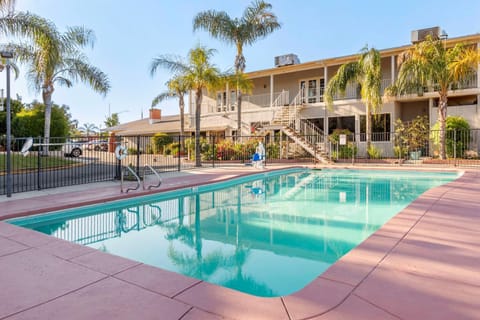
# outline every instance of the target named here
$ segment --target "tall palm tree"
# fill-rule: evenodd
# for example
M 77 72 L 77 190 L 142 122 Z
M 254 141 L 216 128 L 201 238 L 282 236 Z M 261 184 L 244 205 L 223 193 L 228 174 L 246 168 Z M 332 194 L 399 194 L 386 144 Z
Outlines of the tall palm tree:
M 42 93 L 43 101 L 45 105 L 45 118 L 44 133 L 45 143 L 48 143 L 50 136 L 52 102 L 52 97 L 56 84 L 71 87 L 77 80 L 86 83 L 95 91 L 104 95 L 109 91 L 110 87 L 108 77 L 99 69 L 89 63 L 88 59 L 79 49 L 89 45 L 93 47 L 94 41 L 94 34 L 92 30 L 81 27 L 69 27 L 65 33 L 61 34 L 56 32 L 59 36 L 53 39 L 45 36 L 40 36 L 34 39 L 31 43 L 15 44 L 10 44 L 9 48 L 14 51 L 17 59 L 28 66 L 28 79 L 34 88 Z M 44 154 L 48 154 L 48 146 L 44 150 Z M 51 27 L 56 31 L 56 26 Z
M 189 89 L 185 80 L 182 76 L 175 76 L 167 82 L 167 91 L 162 92 L 153 99 L 152 103 L 152 107 L 157 105 L 166 99 L 173 98 L 178 98 L 179 102 L 180 118 L 180 152 L 184 152 L 184 113 L 185 105 L 184 98 L 185 94 L 187 94 Z M 155 69 L 151 72 L 155 74 Z
M 204 90 L 210 90 L 218 87 L 221 77 L 221 73 L 210 61 L 215 50 L 209 49 L 199 45 L 190 50 L 187 63 L 178 57 L 160 56 L 153 59 L 150 69 L 153 74 L 158 67 L 163 67 L 169 70 L 176 75 L 181 75 L 188 89 L 193 91 L 195 98 L 195 152 L 196 166 L 201 167 L 200 140 L 200 130 L 201 106 Z
M 86 123 L 77 129 L 88 137 L 90 134 L 98 132 L 99 129 L 96 125 L 92 123 Z
M 237 48 L 237 52 L 234 63 L 235 73 L 240 74 L 244 72 L 246 65 L 246 60 L 243 54 L 243 49 L 244 45 L 250 45 L 272 33 L 281 27 L 277 19 L 276 15 L 271 12 L 272 5 L 262 0 L 256 0 L 247 7 L 241 18 L 231 18 L 226 12 L 211 10 L 201 12 L 194 18 L 193 25 L 194 30 L 202 29 L 208 31 L 212 37 L 233 45 Z M 241 114 L 242 92 L 237 85 L 237 135 L 241 135 Z
M 344 95 L 348 84 L 359 84 L 361 87 L 360 95 L 363 102 L 366 106 L 366 138 L 367 150 L 370 150 L 371 140 L 371 119 L 372 113 L 375 114 L 380 110 L 382 104 L 381 87 L 381 81 L 382 77 L 381 68 L 381 59 L 379 51 L 373 48 L 364 47 L 358 61 L 350 62 L 342 65 L 328 83 L 325 92 L 325 98 L 327 107 L 331 108 L 333 104 L 333 97 L 338 93 Z
M 438 111 L 438 120 L 440 123 L 440 155 L 441 160 L 446 158 L 445 137 L 447 110 L 448 92 L 450 88 L 460 85 L 476 72 L 480 61 L 480 53 L 475 47 L 458 44 L 448 49 L 441 40 L 428 37 L 425 41 L 416 44 L 415 46 L 401 54 L 398 61 L 400 67 L 397 80 L 391 87 L 387 88 L 386 94 L 391 96 L 411 93 L 433 84 L 437 90 L 439 98 Z

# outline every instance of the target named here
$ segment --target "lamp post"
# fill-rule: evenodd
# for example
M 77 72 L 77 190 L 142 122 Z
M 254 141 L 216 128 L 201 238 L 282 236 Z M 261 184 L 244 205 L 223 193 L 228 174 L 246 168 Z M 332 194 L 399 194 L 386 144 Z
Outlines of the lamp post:
M 6 179 L 6 193 L 7 197 L 11 197 L 12 191 L 12 183 L 11 160 L 11 116 L 10 93 L 10 59 L 13 58 L 13 53 L 8 51 L 2 51 L 0 54 L 1 58 L 6 60 L 6 158 L 6 172 L 7 170 Z

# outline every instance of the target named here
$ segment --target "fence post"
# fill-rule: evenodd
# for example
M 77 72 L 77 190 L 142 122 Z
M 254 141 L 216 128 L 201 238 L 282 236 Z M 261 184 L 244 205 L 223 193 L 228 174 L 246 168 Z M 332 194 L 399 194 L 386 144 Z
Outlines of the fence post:
M 139 177 L 140 175 L 140 142 L 140 135 L 137 136 L 136 147 L 137 151 L 136 153 L 137 157 L 136 162 L 136 173 Z
M 453 149 L 454 162 L 454 166 L 457 166 L 456 153 L 457 138 L 456 135 L 457 130 L 455 128 L 454 130 L 454 134 L 453 145 L 454 151 Z
M 215 165 L 216 149 L 215 140 L 215 136 L 212 136 L 212 166 L 214 169 Z
M 184 152 L 182 146 L 182 138 L 179 134 L 179 143 L 178 160 L 178 170 L 180 173 L 181 169 L 181 161 L 182 153 Z
M 42 137 L 38 137 L 39 145 L 37 152 L 37 190 L 41 190 L 41 184 L 40 180 L 41 174 L 41 159 L 40 150 L 44 148 L 44 146 L 42 146 L 43 142 Z

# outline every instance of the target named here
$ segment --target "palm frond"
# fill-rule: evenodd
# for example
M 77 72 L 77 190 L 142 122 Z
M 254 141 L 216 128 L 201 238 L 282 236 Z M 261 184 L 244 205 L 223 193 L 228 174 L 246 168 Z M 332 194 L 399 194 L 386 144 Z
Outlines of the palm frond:
M 61 85 L 66 86 L 68 88 L 72 87 L 73 83 L 71 80 L 61 76 L 56 76 L 58 77 L 54 78 L 53 82 L 58 83 Z
M 159 67 L 164 68 L 175 74 L 181 74 L 188 70 L 188 66 L 183 62 L 181 58 L 177 56 L 167 55 L 160 55 L 155 58 L 152 61 L 149 68 L 151 76 L 155 75 L 156 72 Z
M 348 84 L 351 83 L 356 83 L 360 74 L 360 67 L 359 62 L 351 62 L 341 66 L 338 70 L 336 74 L 330 79 L 325 90 L 325 98 L 327 106 L 330 108 L 332 107 L 334 98 L 337 94 L 344 95 Z
M 75 26 L 73 27 L 68 27 L 66 32 L 63 36 L 63 42 L 67 44 L 72 44 L 76 46 L 82 47 L 89 46 L 93 49 L 96 38 L 95 40 L 95 35 L 93 30 L 89 29 L 84 26 Z
M 151 107 L 155 107 L 156 106 L 163 101 L 169 98 L 172 98 L 176 96 L 170 91 L 165 91 L 167 92 L 163 92 L 155 97 L 154 98 L 152 101 L 151 106 Z
M 226 12 L 222 11 L 209 10 L 207 11 L 201 12 L 194 17 L 193 23 L 193 27 L 194 31 L 201 29 L 207 31 L 212 37 L 230 44 L 236 44 L 236 37 L 235 35 L 238 28 L 238 22 L 231 18 Z
M 73 58 L 71 59 L 66 59 L 65 64 L 67 68 L 63 70 L 62 74 L 64 74 L 74 81 L 78 79 L 83 82 L 87 83 L 91 86 L 93 90 L 104 95 L 108 92 L 110 88 L 110 84 L 107 75 L 100 70 L 96 67 L 91 65 L 84 59 Z

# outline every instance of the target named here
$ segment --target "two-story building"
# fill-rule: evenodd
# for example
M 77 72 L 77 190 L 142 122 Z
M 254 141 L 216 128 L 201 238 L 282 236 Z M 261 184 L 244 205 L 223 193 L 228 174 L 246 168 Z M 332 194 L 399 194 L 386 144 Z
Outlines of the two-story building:
M 327 108 L 323 96 L 327 82 L 334 76 L 341 65 L 358 60 L 359 54 L 300 63 L 296 54 L 275 57 L 273 68 L 246 73 L 253 82 L 254 88 L 250 95 L 243 95 L 241 110 L 242 114 L 241 134 L 237 132 L 236 91 L 228 87 L 212 95 L 204 95 L 201 109 L 201 132 L 207 136 L 228 137 L 237 135 L 266 134 L 281 131 L 294 140 L 299 136 L 316 136 L 315 141 L 325 142 L 327 135 L 337 128 L 347 129 L 354 133 L 359 156 L 365 155 L 365 106 L 360 97 L 359 87 L 355 85 L 348 87 L 344 96 L 335 96 L 333 108 Z M 383 104 L 374 124 L 372 140 L 376 147 L 382 149 L 385 156 L 393 155 L 393 145 L 391 132 L 394 132 L 394 122 L 398 119 L 409 122 L 419 115 L 427 115 L 431 127 L 437 120 L 438 95 L 433 85 L 415 93 L 393 98 Z M 480 112 L 479 108 L 480 86 L 480 66 L 476 73 L 467 81 L 449 92 L 447 115 L 459 115 L 467 119 L 472 128 L 480 128 Z M 440 27 L 412 31 L 412 44 L 381 50 L 382 91 L 394 82 L 398 74 L 398 56 L 429 34 L 440 37 Z M 480 33 L 453 38 L 444 38 L 447 48 L 459 43 L 473 46 L 480 49 Z M 193 96 L 190 95 L 188 113 L 186 117 L 186 133 L 194 132 L 195 106 Z M 157 121 L 151 131 L 163 132 L 161 122 Z

